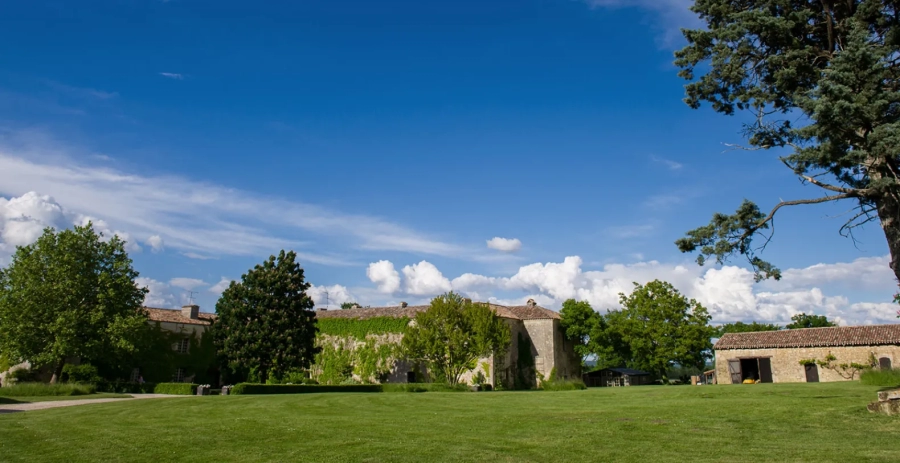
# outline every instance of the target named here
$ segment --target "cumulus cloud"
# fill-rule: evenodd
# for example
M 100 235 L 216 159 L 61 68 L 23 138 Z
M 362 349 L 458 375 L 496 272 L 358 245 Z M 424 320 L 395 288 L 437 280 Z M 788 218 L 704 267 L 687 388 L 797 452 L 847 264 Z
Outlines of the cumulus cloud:
M 135 279 L 135 284 L 139 287 L 146 287 L 149 291 L 145 296 L 144 305 L 148 307 L 161 308 L 177 308 L 176 298 L 168 284 L 151 278 L 144 277 L 140 277 Z
M 23 246 L 33 243 L 42 233 L 45 228 L 65 229 L 75 225 L 86 225 L 90 223 L 97 232 L 103 235 L 104 239 L 108 239 L 115 235 L 126 242 L 126 250 L 136 252 L 142 249 L 131 237 L 128 233 L 118 230 L 113 230 L 105 221 L 64 209 L 54 198 L 48 195 L 41 195 L 33 191 L 29 191 L 18 197 L 6 198 L 0 197 L 0 252 L 12 252 L 16 246 Z
M 146 240 L 146 244 L 150 246 L 152 251 L 156 253 L 157 252 L 161 252 L 164 248 L 164 242 L 162 238 L 158 235 L 152 235 Z
M 369 264 L 366 273 L 368 278 L 377 285 L 379 291 L 386 293 L 394 293 L 400 289 L 400 277 L 392 262 L 386 260 L 382 260 L 377 262 Z
M 515 238 L 511 239 L 503 238 L 499 237 L 495 237 L 487 241 L 487 247 L 493 249 L 503 252 L 513 252 L 517 251 L 521 249 L 522 244 L 520 240 Z
M 229 286 L 233 280 L 226 277 L 221 277 L 220 281 L 208 289 L 209 292 L 219 295 L 223 293 Z
M 837 287 L 866 288 L 888 300 L 895 287 L 886 257 L 862 258 L 846 263 L 820 264 L 802 269 L 787 269 L 784 284 L 773 282 L 756 285 L 751 271 L 736 266 L 702 267 L 695 265 L 664 264 L 656 261 L 605 265 L 599 270 L 584 271 L 580 256 L 568 256 L 561 262 L 534 263 L 520 267 L 513 275 L 500 277 L 466 273 L 450 281 L 431 263 L 425 261 L 403 268 L 403 282 L 394 271 L 394 288 L 401 287 L 407 295 L 432 296 L 451 289 L 477 299 L 499 303 L 520 304 L 530 298 L 549 308 L 557 308 L 568 298 L 589 301 L 600 312 L 619 308 L 619 293 L 631 293 L 635 282 L 642 284 L 658 279 L 670 282 L 684 294 L 701 302 L 709 311 L 715 323 L 750 321 L 788 323 L 791 316 L 802 312 L 821 314 L 844 324 L 896 322 L 896 306 L 886 302 L 851 301 L 845 296 L 825 293 Z M 394 266 L 388 261 L 380 261 L 378 265 L 393 272 Z
M 180 277 L 178 278 L 174 278 L 169 281 L 169 285 L 188 291 L 194 290 L 199 287 L 204 287 L 209 285 L 202 280 L 193 278 L 188 278 Z
M 330 307 L 339 306 L 343 303 L 348 302 L 355 302 L 356 300 L 347 288 L 341 285 L 321 286 L 312 285 L 307 291 L 307 295 L 311 297 L 317 307 Z
M 411 266 L 405 266 L 402 270 L 404 276 L 405 292 L 412 295 L 433 295 L 446 292 L 452 289 L 451 282 L 432 264 L 424 260 Z

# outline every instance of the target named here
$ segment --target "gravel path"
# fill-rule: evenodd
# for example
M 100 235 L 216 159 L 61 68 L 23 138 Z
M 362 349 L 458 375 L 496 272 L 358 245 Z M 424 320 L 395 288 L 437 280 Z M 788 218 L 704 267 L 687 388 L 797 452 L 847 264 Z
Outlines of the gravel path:
M 134 399 L 154 399 L 165 398 L 192 397 L 183 395 L 149 394 L 132 394 L 130 398 L 110 398 L 88 399 L 53 401 L 13 404 L 0 404 L 0 414 L 47 409 L 52 408 L 112 402 L 133 400 Z M 27 401 L 27 398 L 22 399 Z

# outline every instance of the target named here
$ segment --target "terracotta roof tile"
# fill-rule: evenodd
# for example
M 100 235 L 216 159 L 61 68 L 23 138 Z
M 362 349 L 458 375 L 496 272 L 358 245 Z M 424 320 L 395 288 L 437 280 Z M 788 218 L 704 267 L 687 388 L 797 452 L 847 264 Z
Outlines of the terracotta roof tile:
M 144 307 L 151 321 L 201 325 L 210 325 L 218 316 L 214 313 L 200 312 L 197 319 L 193 319 L 183 316 L 181 310 L 175 309 L 167 309 Z
M 403 317 L 414 318 L 417 313 L 422 312 L 428 309 L 428 304 L 418 306 L 409 306 L 404 308 L 397 306 L 390 307 L 360 308 L 341 310 L 317 310 L 315 315 L 319 318 L 351 318 L 364 319 L 376 317 Z M 532 307 L 524 306 L 506 306 L 490 304 L 490 308 L 500 317 L 505 318 L 522 320 L 543 319 L 560 319 L 559 313 L 537 306 Z
M 820 347 L 828 347 L 900 344 L 900 324 L 818 328 L 796 329 L 773 331 L 738 333 L 726 333 L 714 345 L 715 350 L 773 348 Z

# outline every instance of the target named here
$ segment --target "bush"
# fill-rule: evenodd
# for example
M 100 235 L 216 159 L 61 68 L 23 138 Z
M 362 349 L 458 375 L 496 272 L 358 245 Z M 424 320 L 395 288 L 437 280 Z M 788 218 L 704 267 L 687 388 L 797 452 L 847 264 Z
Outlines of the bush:
M 547 391 L 558 391 L 581 390 L 587 389 L 583 381 L 575 379 L 577 380 L 566 380 L 546 381 L 541 384 L 541 389 Z
M 199 385 L 191 383 L 157 383 L 153 389 L 153 393 L 158 394 L 181 395 L 194 395 Z
M 88 395 L 93 393 L 97 390 L 94 385 L 90 384 L 56 383 L 58 384 L 34 383 L 18 383 L 12 386 L 0 387 L 0 397 L 28 397 L 51 396 L 69 396 Z
M 11 383 L 38 382 L 37 373 L 30 369 L 26 368 L 20 368 L 8 373 L 5 380 Z
M 339 392 L 382 392 L 382 385 L 279 385 L 244 383 L 239 383 L 232 388 L 230 394 L 242 395 L 255 394 L 291 394 L 314 393 Z
M 68 377 L 68 382 L 77 383 L 96 383 L 102 380 L 98 374 L 98 369 L 88 363 L 79 365 L 66 364 L 61 372 Z
M 455 386 L 451 386 L 445 383 L 397 383 L 393 384 L 383 384 L 382 387 L 384 392 L 398 393 L 413 392 L 469 392 L 471 391 L 467 385 L 463 384 L 459 384 Z
M 860 377 L 860 383 L 865 385 L 889 387 L 900 387 L 900 369 L 888 369 L 884 370 L 876 369 L 872 369 L 863 372 Z

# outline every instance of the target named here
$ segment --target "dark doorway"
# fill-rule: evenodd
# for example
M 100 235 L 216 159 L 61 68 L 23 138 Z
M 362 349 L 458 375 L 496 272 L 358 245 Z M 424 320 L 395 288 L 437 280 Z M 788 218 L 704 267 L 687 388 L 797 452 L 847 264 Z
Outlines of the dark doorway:
M 806 364 L 805 366 L 806 382 L 819 382 L 818 366 L 815 364 Z
M 416 381 L 416 373 L 413 371 L 409 371 L 407 374 L 407 382 L 410 383 L 415 383 Z
M 728 361 L 728 366 L 732 384 L 739 384 L 742 382 L 741 365 L 740 360 L 735 359 Z
M 748 359 L 740 359 L 740 363 L 742 376 L 742 381 L 747 379 L 756 380 L 760 379 L 760 370 L 758 360 L 757 358 L 750 358 Z
M 890 370 L 892 367 L 891 359 L 886 357 L 883 357 L 879 359 L 879 365 L 880 369 L 885 370 Z
M 773 383 L 773 378 L 771 366 L 771 358 L 758 358 L 759 368 L 759 378 L 762 383 Z

